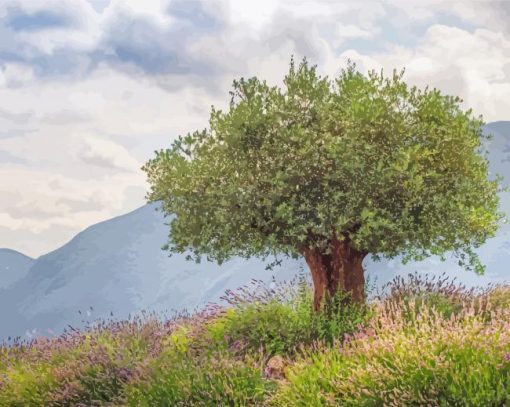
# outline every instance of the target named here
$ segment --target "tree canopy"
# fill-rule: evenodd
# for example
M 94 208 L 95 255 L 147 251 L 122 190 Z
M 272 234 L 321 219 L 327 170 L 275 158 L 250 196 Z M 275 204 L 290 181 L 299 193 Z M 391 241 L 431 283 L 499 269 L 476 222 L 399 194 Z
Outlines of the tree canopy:
M 502 217 L 498 210 L 498 179 L 488 180 L 488 163 L 483 145 L 483 120 L 461 106 L 461 98 L 441 94 L 437 89 L 411 87 L 403 81 L 403 72 L 395 71 L 388 77 L 374 71 L 364 75 L 351 63 L 335 78 L 322 77 L 305 59 L 297 66 L 292 59 L 282 87 L 272 86 L 256 78 L 234 80 L 230 104 L 225 111 L 212 108 L 208 128 L 177 137 L 169 149 L 161 150 L 144 166 L 151 188 L 148 198 L 152 201 L 161 201 L 164 213 L 176 215 L 171 221 L 168 249 L 176 253 L 191 250 L 197 260 L 204 255 L 221 263 L 233 256 L 249 257 L 282 254 L 296 257 L 303 253 L 303 248 L 313 248 L 329 254 L 332 236 L 348 243 L 361 254 L 371 254 L 376 258 L 403 255 L 405 261 L 454 252 L 463 266 L 481 273 L 484 269 L 473 250 L 494 234 Z

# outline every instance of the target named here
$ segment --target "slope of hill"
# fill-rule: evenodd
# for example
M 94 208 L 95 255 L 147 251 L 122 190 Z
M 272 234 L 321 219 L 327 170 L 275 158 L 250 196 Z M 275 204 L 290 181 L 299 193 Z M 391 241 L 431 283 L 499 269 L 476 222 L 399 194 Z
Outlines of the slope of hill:
M 235 259 L 220 266 L 205 261 L 200 264 L 186 261 L 184 255 L 170 256 L 160 248 L 166 243 L 167 227 L 161 213 L 155 210 L 155 205 L 147 205 L 128 214 L 91 226 L 60 248 L 37 259 L 26 276 L 12 286 L 0 299 L 0 309 L 13 311 L 0 313 L 0 337 L 23 335 L 28 331 L 30 335 L 52 331 L 60 331 L 68 325 L 81 326 L 83 322 L 106 317 L 113 313 L 115 318 L 125 318 L 129 315 L 143 309 L 160 312 L 186 308 L 190 310 L 211 300 L 217 300 L 228 287 L 236 287 L 249 281 L 253 278 L 271 279 L 272 273 L 264 270 L 266 262 L 256 259 L 248 261 Z M 298 261 L 290 261 L 278 271 L 278 279 L 291 278 L 300 265 Z
M 510 286 L 473 293 L 454 284 L 411 278 L 395 281 L 385 295 L 370 302 L 370 306 L 328 307 L 327 315 L 312 311 L 313 293 L 307 284 L 284 284 L 269 292 L 265 289 L 233 292 L 230 296 L 229 309 L 213 307 L 192 317 L 161 321 L 146 318 L 117 322 L 84 332 L 74 331 L 53 340 L 41 339 L 0 348 L 0 406 L 268 406 L 279 407 L 306 406 L 462 406 L 508 406 L 510 402 Z
M 503 177 L 502 186 L 508 188 L 509 191 L 501 193 L 501 210 L 505 212 L 509 220 L 507 224 L 503 225 L 500 231 L 510 231 L 510 126 L 510 121 L 501 121 L 497 122 L 491 123 L 486 126 L 486 132 L 491 134 L 492 138 L 488 143 L 487 148 L 489 152 L 490 168 L 491 175 L 499 174 Z
M 277 280 L 291 279 L 300 269 L 307 270 L 304 261 L 286 259 L 272 272 L 265 270 L 265 265 L 271 261 L 234 259 L 220 266 L 206 261 L 199 264 L 186 261 L 184 254 L 171 256 L 159 249 L 167 242 L 168 227 L 161 213 L 154 210 L 156 205 L 147 205 L 125 215 L 91 226 L 62 247 L 35 260 L 26 275 L 16 281 L 11 281 L 0 297 L 0 339 L 9 336 L 43 334 L 64 329 L 67 325 L 82 326 L 85 322 L 107 317 L 113 312 L 114 318 L 125 318 L 130 314 L 143 310 L 161 312 L 167 310 L 199 307 L 209 301 L 216 301 L 228 289 L 234 289 L 249 282 L 252 278 L 270 281 L 274 275 Z M 405 274 L 416 271 L 427 273 L 447 272 L 469 286 L 510 280 L 510 224 L 502 227 L 495 238 L 491 239 L 478 251 L 487 268 L 486 276 L 477 276 L 460 268 L 452 257 L 442 264 L 436 257 L 423 262 L 404 265 L 397 259 L 375 263 L 367 258 L 365 265 L 370 281 L 377 279 L 379 285 L 389 280 L 397 274 Z M 503 184 L 510 188 L 510 122 L 498 122 L 487 125 L 487 130 L 494 135 L 488 143 L 492 174 L 498 173 L 506 177 Z M 501 209 L 510 214 L 510 192 L 503 192 L 501 196 Z M 27 259 L 24 264 L 30 266 L 31 259 Z M 0 274 L 3 262 L 0 256 Z
M 7 288 L 15 282 L 23 278 L 28 272 L 34 261 L 34 259 L 16 251 L 10 249 L 0 248 L 0 289 L 4 289 Z

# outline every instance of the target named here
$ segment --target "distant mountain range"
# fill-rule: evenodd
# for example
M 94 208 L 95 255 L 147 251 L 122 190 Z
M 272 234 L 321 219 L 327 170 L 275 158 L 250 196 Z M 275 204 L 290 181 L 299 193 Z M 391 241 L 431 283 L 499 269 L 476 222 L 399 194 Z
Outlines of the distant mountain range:
M 217 301 L 226 289 L 232 289 L 248 283 L 254 278 L 269 282 L 274 278 L 279 281 L 291 279 L 299 271 L 307 272 L 305 261 L 287 259 L 272 271 L 265 270 L 267 262 L 257 259 L 244 260 L 236 258 L 220 266 L 205 261 L 200 264 L 186 261 L 185 254 L 170 256 L 160 248 L 166 243 L 169 230 L 168 222 L 156 208 L 156 204 L 150 204 L 124 215 L 89 227 L 63 246 L 34 260 L 20 253 L 6 249 L 0 249 L 0 340 L 12 336 L 31 337 L 35 335 L 49 335 L 60 332 L 69 325 L 79 327 L 98 318 L 125 318 L 142 310 L 161 312 L 184 309 L 193 310 L 204 305 L 209 301 Z M 445 271 L 469 286 L 510 280 L 510 224 L 502 227 L 496 237 L 490 240 L 477 251 L 488 268 L 485 276 L 479 276 L 463 271 L 452 258 L 443 263 L 436 258 L 430 258 L 423 262 L 404 265 L 397 259 L 375 263 L 368 258 L 364 264 L 370 281 L 376 280 L 379 286 L 398 274 L 406 274 L 414 271 L 436 273 Z M 498 122 L 487 125 L 486 130 L 494 136 L 488 144 L 491 174 L 499 173 L 506 177 L 503 184 L 510 188 L 510 122 Z M 502 205 L 501 209 L 510 214 L 510 192 L 501 193 Z
M 234 259 L 220 266 L 212 262 L 193 263 L 185 260 L 185 255 L 170 256 L 160 248 L 166 243 L 168 232 L 167 220 L 152 203 L 125 215 L 92 226 L 80 233 L 64 246 L 33 261 L 29 270 L 12 270 L 12 274 L 18 273 L 21 277 L 0 292 L 0 338 L 58 332 L 70 325 L 77 327 L 95 319 L 109 317 L 112 312 L 115 318 L 122 318 L 141 310 L 147 310 L 160 312 L 185 309 L 192 310 L 212 300 L 217 300 L 227 288 L 235 288 L 248 282 L 253 278 L 261 278 L 270 282 L 272 274 L 264 269 L 266 263 L 256 259 L 246 260 Z M 300 261 L 288 261 L 278 272 L 278 279 L 291 278 L 299 268 Z
M 0 249 L 0 289 L 5 289 L 11 286 L 12 284 L 26 276 L 30 268 L 35 260 L 27 256 L 14 250 L 8 249 Z

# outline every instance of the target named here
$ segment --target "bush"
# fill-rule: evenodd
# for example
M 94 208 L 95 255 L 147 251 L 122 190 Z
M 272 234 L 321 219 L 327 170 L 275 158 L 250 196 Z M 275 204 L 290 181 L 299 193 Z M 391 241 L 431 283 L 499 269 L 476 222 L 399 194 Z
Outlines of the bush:
M 490 304 L 492 308 L 510 308 L 510 286 L 497 286 L 490 290 L 486 295 Z
M 269 287 L 258 283 L 226 294 L 231 308 L 212 306 L 192 316 L 181 315 L 165 322 L 155 318 L 142 318 L 120 322 L 107 322 L 90 330 L 69 332 L 52 340 L 39 339 L 10 346 L 0 345 L 0 406 L 75 406 L 86 405 L 179 406 L 254 405 L 297 406 L 398 406 L 407 405 L 476 406 L 510 406 L 510 287 L 499 286 L 480 291 L 468 290 L 443 277 L 436 279 L 412 275 L 406 279 L 396 279 L 379 298 L 369 306 L 346 305 L 341 293 L 319 314 L 312 311 L 312 293 L 306 281 Z
M 281 387 L 271 403 L 276 406 L 382 406 L 423 405 L 458 406 L 503 406 L 510 402 L 510 309 L 502 309 L 494 313 L 489 323 L 473 312 L 473 307 L 464 308 L 460 318 L 446 318 L 426 305 L 409 320 L 408 309 L 395 308 L 390 311 L 381 306 L 377 315 L 366 332 L 357 335 L 342 346 L 326 347 L 302 357 L 287 373 L 288 382 Z
M 51 391 L 57 388 L 59 384 L 51 372 L 52 366 L 46 363 L 41 363 L 36 366 L 24 366 L 22 361 L 16 366 L 12 366 L 4 371 L 0 372 L 0 405 L 5 406 L 20 407 L 43 406 L 48 405 Z
M 92 331 L 72 331 L 52 340 L 41 338 L 26 344 L 21 343 L 8 347 L 0 347 L 0 406 L 54 406 L 99 405 L 121 399 L 125 385 L 130 379 L 139 364 L 159 347 L 160 339 L 166 328 L 160 322 L 144 319 L 107 324 Z
M 345 294 L 339 293 L 321 313 L 315 313 L 312 306 L 313 300 L 310 288 L 304 280 L 294 286 L 285 286 L 285 290 L 294 289 L 284 293 L 276 290 L 272 293 L 256 296 L 247 301 L 238 299 L 231 301 L 234 307 L 228 310 L 221 316 L 211 321 L 204 334 L 205 342 L 223 348 L 253 353 L 261 351 L 265 354 L 293 354 L 298 348 L 318 341 L 331 344 L 336 340 L 342 340 L 345 335 L 351 334 L 367 323 L 371 314 L 369 306 L 349 305 L 344 304 Z
M 126 390 L 127 398 L 127 404 L 134 407 L 155 406 L 167 407 L 188 406 L 238 406 L 261 405 L 268 394 L 275 387 L 273 383 L 263 378 L 260 367 L 255 366 L 253 361 L 235 359 L 223 352 L 194 356 L 174 350 L 153 363 L 150 375 L 140 382 L 129 385 Z
M 453 315 L 458 315 L 463 309 L 466 303 L 472 303 L 474 298 L 481 298 L 491 291 L 490 289 L 483 290 L 474 288 L 469 289 L 464 285 L 457 283 L 455 278 L 451 278 L 444 273 L 440 275 L 421 275 L 416 273 L 408 274 L 406 278 L 398 276 L 382 287 L 382 292 L 375 298 L 389 306 L 397 305 L 403 310 L 404 315 L 407 319 L 411 318 L 424 307 L 430 310 L 433 309 L 444 317 L 448 318 Z

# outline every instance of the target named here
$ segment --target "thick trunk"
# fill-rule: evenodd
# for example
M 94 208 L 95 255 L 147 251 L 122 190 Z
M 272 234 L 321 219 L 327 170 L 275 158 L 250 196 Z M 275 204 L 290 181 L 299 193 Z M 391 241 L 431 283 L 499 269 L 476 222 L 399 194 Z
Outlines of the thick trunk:
M 351 247 L 348 241 L 340 241 L 334 236 L 330 245 L 330 254 L 326 254 L 318 249 L 315 248 L 303 247 L 301 251 L 311 271 L 314 288 L 314 310 L 319 311 L 323 302 L 334 296 L 338 291 L 342 290 L 349 294 L 352 301 L 359 303 L 363 303 L 365 299 L 365 288 L 364 271 L 362 266 L 362 262 L 366 254 Z

